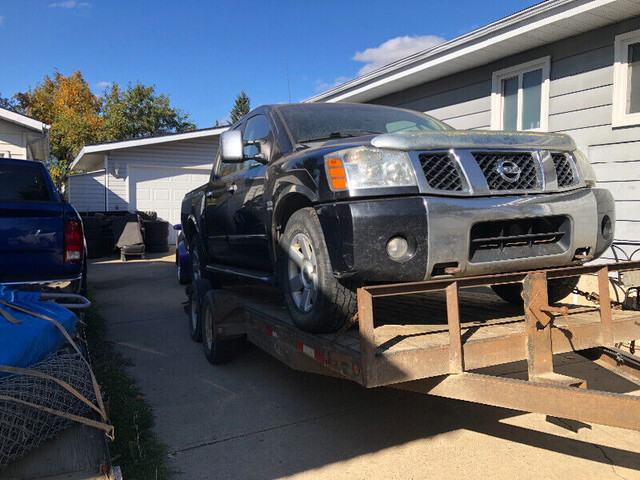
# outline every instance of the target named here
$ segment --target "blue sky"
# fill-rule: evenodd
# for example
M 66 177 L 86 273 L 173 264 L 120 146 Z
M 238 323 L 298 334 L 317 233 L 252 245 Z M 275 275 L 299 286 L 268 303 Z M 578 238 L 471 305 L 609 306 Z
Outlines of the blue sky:
M 535 0 L 487 0 L 303 1 L 243 1 L 51 0 L 0 0 L 0 57 L 3 70 L 0 76 L 0 93 L 6 97 L 35 86 L 56 69 L 65 75 L 80 69 L 95 93 L 101 93 L 108 82 L 125 83 L 138 80 L 145 84 L 155 84 L 158 91 L 170 95 L 174 105 L 190 113 L 199 128 L 211 126 L 216 120 L 226 120 L 236 94 L 245 89 L 253 105 L 286 102 L 289 98 L 285 68 L 285 50 L 289 68 L 291 101 L 299 101 L 400 56 L 458 36 L 535 4 Z

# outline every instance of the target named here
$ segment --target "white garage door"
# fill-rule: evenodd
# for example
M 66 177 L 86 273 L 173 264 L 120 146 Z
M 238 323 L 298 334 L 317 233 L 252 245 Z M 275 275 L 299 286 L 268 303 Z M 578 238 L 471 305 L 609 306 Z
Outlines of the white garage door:
M 181 203 L 186 193 L 206 183 L 209 179 L 210 171 L 206 169 L 176 168 L 159 167 L 131 167 L 129 182 L 130 208 L 141 211 L 156 211 L 159 219 L 169 221 L 172 226 L 180 222 Z M 175 244 L 176 232 L 170 227 L 169 242 Z

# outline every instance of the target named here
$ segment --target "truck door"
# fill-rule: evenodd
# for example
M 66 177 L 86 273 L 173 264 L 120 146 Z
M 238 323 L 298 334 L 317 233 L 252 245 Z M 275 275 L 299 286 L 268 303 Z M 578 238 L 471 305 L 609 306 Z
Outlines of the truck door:
M 272 269 L 268 248 L 267 234 L 264 219 L 265 210 L 264 187 L 267 165 L 254 160 L 247 160 L 241 164 L 241 172 L 229 185 L 230 192 L 227 209 L 229 232 L 228 238 L 235 265 L 256 270 L 268 271 Z M 269 122 L 266 116 L 259 114 L 248 119 L 243 134 L 244 141 L 251 141 L 261 139 L 270 142 L 274 141 Z M 250 157 L 260 152 L 257 146 L 251 145 L 245 147 L 245 156 Z M 271 148 L 264 148 L 265 152 L 270 152 Z
M 237 172 L 238 164 L 228 164 L 222 163 L 218 154 L 207 189 L 205 196 L 205 205 L 204 218 L 205 230 L 203 238 L 206 238 L 208 250 L 212 260 L 217 263 L 229 263 L 230 257 L 230 250 L 228 240 L 228 226 L 226 210 L 229 191 L 230 180 Z

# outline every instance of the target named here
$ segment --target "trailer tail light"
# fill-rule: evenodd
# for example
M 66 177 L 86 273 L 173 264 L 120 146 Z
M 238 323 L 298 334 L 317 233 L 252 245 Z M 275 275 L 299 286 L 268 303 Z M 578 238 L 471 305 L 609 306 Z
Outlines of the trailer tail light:
M 346 174 L 343 163 L 340 159 L 334 158 L 327 158 L 327 164 L 331 185 L 334 190 L 347 190 L 347 183 Z
M 79 221 L 69 220 L 64 222 L 64 262 L 77 262 L 82 261 L 84 246 L 83 232 L 82 225 Z

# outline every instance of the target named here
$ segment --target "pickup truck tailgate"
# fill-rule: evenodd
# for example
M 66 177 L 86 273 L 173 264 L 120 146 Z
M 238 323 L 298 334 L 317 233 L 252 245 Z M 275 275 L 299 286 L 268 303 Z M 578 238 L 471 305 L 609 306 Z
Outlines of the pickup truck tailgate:
M 60 278 L 64 274 L 63 255 L 64 242 L 63 221 L 63 205 L 59 203 L 19 203 L 1 202 L 0 207 L 0 282 L 43 280 Z

